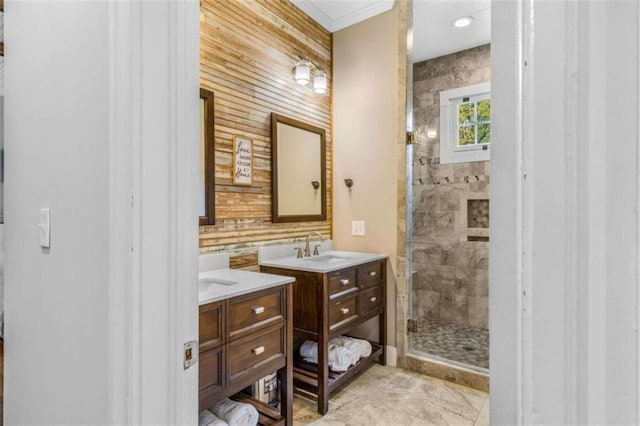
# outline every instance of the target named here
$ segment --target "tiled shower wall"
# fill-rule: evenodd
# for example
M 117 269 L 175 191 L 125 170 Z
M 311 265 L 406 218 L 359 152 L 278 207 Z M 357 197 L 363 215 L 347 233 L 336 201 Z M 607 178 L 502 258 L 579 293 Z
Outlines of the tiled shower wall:
M 489 161 L 448 164 L 440 164 L 439 125 L 439 91 L 490 81 L 490 45 L 485 45 L 457 53 L 414 64 L 413 75 L 414 128 L 417 134 L 417 142 L 414 146 L 413 171 L 413 283 L 412 306 L 414 319 L 430 319 L 488 328 L 488 263 Z M 427 138 L 427 130 L 437 130 L 437 137 Z

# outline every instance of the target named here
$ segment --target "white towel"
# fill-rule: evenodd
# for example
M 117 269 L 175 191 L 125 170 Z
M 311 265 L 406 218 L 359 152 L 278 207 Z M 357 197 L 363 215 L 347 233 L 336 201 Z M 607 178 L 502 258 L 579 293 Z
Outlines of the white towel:
M 229 426 L 254 426 L 258 424 L 259 415 L 255 407 L 249 404 L 233 401 L 227 398 L 220 401 L 210 408 L 210 411 L 218 417 L 228 423 Z
M 229 426 L 228 424 L 214 415 L 214 414 L 207 410 L 203 410 L 199 415 L 199 426 Z
M 344 347 L 348 349 L 359 357 L 357 359 L 370 356 L 372 352 L 372 348 L 371 344 L 367 340 L 354 338 L 346 336 L 342 336 L 332 339 L 331 339 L 329 343 Z
M 350 366 L 355 364 L 360 358 L 347 348 L 336 345 L 329 344 L 328 351 L 328 363 L 331 370 L 338 372 L 347 371 Z M 300 346 L 300 355 L 308 362 L 317 364 L 318 360 L 317 353 L 318 342 L 306 341 Z

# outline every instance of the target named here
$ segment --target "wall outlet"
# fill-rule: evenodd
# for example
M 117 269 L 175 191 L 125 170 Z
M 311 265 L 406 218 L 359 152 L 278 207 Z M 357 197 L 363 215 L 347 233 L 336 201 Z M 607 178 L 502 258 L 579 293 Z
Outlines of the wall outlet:
M 354 221 L 356 220 L 352 221 L 352 236 L 365 236 L 365 222 L 363 221 Z

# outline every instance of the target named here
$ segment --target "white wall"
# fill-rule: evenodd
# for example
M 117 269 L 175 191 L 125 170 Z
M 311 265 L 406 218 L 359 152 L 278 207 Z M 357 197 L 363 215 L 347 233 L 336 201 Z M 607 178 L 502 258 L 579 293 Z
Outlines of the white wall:
M 397 195 L 398 175 L 397 164 L 398 106 L 396 101 L 398 92 L 398 34 L 399 28 L 398 5 L 393 10 L 379 15 L 337 32 L 333 36 L 333 107 L 334 153 L 333 236 L 335 248 L 342 250 L 363 251 L 384 253 L 389 255 L 387 306 L 388 323 L 387 330 L 389 344 L 395 345 L 395 274 L 397 247 Z M 366 233 L 364 237 L 351 236 L 351 220 L 365 220 Z M 349 190 L 344 183 L 347 178 L 353 179 L 354 186 Z
M 639 319 L 640 191 L 640 5 L 637 1 L 588 2 L 529 0 L 522 2 L 494 1 L 492 13 L 493 107 L 491 246 L 490 265 L 491 396 L 491 424 L 637 424 L 640 383 Z
M 197 338 L 198 172 L 198 1 L 113 2 L 111 1 L 6 2 L 6 82 L 5 95 L 6 188 L 5 375 L 4 394 L 5 424 L 194 424 L 197 420 L 197 368 L 183 369 L 183 343 Z M 38 245 L 38 211 L 45 206 L 51 209 L 51 248 L 43 250 Z
M 5 382 L 4 387 L 5 423 L 10 424 L 46 424 L 54 421 L 61 424 L 103 423 L 107 420 L 108 294 L 108 161 L 109 155 L 108 10 L 105 2 L 7 2 L 5 30 L 6 54 L 5 121 L 6 139 L 6 195 Z M 43 207 L 51 208 L 51 250 L 41 250 L 38 240 L 38 212 Z

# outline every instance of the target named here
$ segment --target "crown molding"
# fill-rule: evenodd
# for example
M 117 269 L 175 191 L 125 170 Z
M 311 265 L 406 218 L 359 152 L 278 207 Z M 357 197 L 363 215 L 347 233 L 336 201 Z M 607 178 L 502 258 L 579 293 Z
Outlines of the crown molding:
M 360 1 L 356 2 L 361 6 L 357 9 L 334 19 L 327 15 L 319 5 L 322 1 L 320 0 L 291 0 L 292 3 L 303 11 L 330 32 L 335 32 L 362 21 L 377 15 L 391 10 L 395 4 L 395 0 L 380 0 Z

